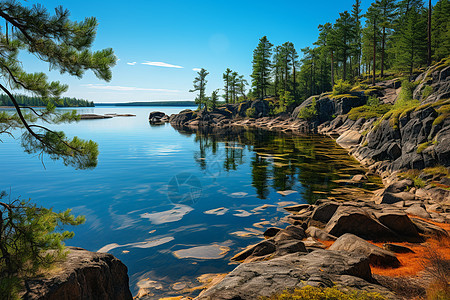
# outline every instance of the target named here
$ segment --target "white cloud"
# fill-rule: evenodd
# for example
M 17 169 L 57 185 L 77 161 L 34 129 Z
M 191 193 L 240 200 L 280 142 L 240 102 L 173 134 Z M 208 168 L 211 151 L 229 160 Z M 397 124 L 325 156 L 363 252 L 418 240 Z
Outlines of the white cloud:
M 184 68 L 184 67 L 176 65 L 174 65 L 162 62 L 152 62 L 148 61 L 143 63 L 141 63 L 145 65 L 156 66 L 162 67 L 175 68 Z
M 202 68 L 193 68 L 192 70 L 197 72 L 202 70 L 200 69 Z
M 131 65 L 135 65 L 137 63 L 135 62 L 129 62 L 126 64 Z
M 181 92 L 178 90 L 161 89 L 147 88 L 132 87 L 122 86 L 110 86 L 98 84 L 85 84 L 84 86 L 91 89 L 111 90 L 114 91 L 146 91 L 165 92 L 169 92 L 174 93 Z

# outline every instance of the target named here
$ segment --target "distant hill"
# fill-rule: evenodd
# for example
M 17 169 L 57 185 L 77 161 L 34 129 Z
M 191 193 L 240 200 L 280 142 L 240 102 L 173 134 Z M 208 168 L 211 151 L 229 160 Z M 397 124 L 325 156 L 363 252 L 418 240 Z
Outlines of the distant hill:
M 99 107 L 100 106 L 197 106 L 194 101 L 156 101 L 154 102 L 137 102 L 117 103 L 95 103 L 95 106 Z

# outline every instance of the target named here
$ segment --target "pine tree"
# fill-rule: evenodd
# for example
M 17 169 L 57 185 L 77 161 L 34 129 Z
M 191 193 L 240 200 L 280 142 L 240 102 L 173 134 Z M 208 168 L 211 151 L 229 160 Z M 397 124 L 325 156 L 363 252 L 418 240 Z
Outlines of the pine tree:
M 347 80 L 347 65 L 349 56 L 351 52 L 351 46 L 350 44 L 353 39 L 354 41 L 355 34 L 354 29 L 352 25 L 352 19 L 349 13 L 346 11 L 339 14 L 340 16 L 336 21 L 335 26 L 334 24 L 335 30 L 335 39 L 339 56 L 339 59 L 342 63 L 342 76 L 343 80 Z
M 396 0 L 377 0 L 375 5 L 376 11 L 381 19 L 379 24 L 381 28 L 381 53 L 380 76 L 383 77 L 384 75 L 385 61 L 386 49 L 386 45 L 387 41 L 392 33 L 392 26 L 395 22 L 394 19 L 396 16 L 396 8 L 397 10 Z
M 245 100 L 246 96 L 245 94 L 246 90 L 246 86 L 248 83 L 246 79 L 245 80 L 244 75 L 240 75 L 239 77 L 238 75 L 238 79 L 237 90 L 238 92 Z
M 73 121 L 78 119 L 75 112 L 60 115 L 55 114 L 54 107 L 61 102 L 60 95 L 69 88 L 59 82 L 49 82 L 45 73 L 26 73 L 18 56 L 22 53 L 28 53 L 49 64 L 50 69 L 58 70 L 63 74 L 67 74 L 81 78 L 86 70 L 91 70 L 99 78 L 107 81 L 111 80 L 111 67 L 115 65 L 116 59 L 112 49 L 106 49 L 94 52 L 90 50 L 96 35 L 97 22 L 95 18 L 87 18 L 80 22 L 69 21 L 69 11 L 59 7 L 55 9 L 55 15 L 50 15 L 42 5 L 24 6 L 17 1 L 9 0 L 0 2 L 0 18 L 4 19 L 5 25 L 0 31 L 0 76 L 1 80 L 0 89 L 8 96 L 18 115 L 1 118 L 0 125 L 0 133 L 4 133 L 15 127 L 23 127 L 26 132 L 23 136 L 22 143 L 27 153 L 48 153 L 52 159 L 62 159 L 65 165 L 72 165 L 77 168 L 93 168 L 97 165 L 98 145 L 92 141 L 84 141 L 75 137 L 71 140 L 65 137 L 64 133 L 53 131 L 44 126 L 35 124 L 39 119 L 44 120 L 48 123 L 56 122 Z M 13 94 L 14 90 L 23 90 L 34 95 L 41 97 L 47 106 L 47 110 L 39 113 L 30 107 L 20 105 Z M 29 118 L 22 110 L 30 110 L 33 116 Z
M 427 31 L 426 25 L 427 19 L 426 11 L 422 9 L 419 11 L 416 7 L 412 7 L 409 11 L 405 20 L 404 18 L 404 26 L 402 26 L 402 30 L 398 37 L 396 45 L 397 48 L 396 65 L 398 69 L 408 70 L 411 75 L 415 66 L 417 67 L 426 63 L 427 49 L 426 37 Z
M 363 45 L 363 55 L 367 58 L 372 60 L 372 84 L 375 84 L 376 76 L 376 69 L 377 51 L 379 39 L 380 31 L 380 21 L 379 12 L 376 3 L 372 3 L 372 4 L 368 9 L 365 15 L 366 21 L 365 27 L 363 31 L 363 39 L 365 42 Z M 370 60 L 369 63 L 369 69 L 370 67 Z
M 436 4 L 433 10 L 431 23 L 432 25 L 431 37 L 432 42 L 431 44 L 433 56 L 434 61 L 439 61 L 444 58 L 450 56 L 450 0 L 439 0 Z
M 218 90 L 214 90 L 211 95 L 209 99 L 209 105 L 213 111 L 215 109 L 218 103 L 219 95 L 218 97 L 219 90 L 217 89 Z
M 292 69 L 292 94 L 294 99 L 296 99 L 297 93 L 297 89 L 296 76 L 297 71 L 300 66 L 299 61 L 298 62 L 299 57 L 293 43 L 290 43 L 288 50 L 288 54 L 290 57 Z
M 203 68 L 197 73 L 199 75 L 194 79 L 193 83 L 194 89 L 188 91 L 191 92 L 198 92 L 198 94 L 196 98 L 195 99 L 195 103 L 198 104 L 198 109 L 202 109 L 203 106 L 206 111 L 207 109 L 207 102 L 205 90 L 206 90 L 206 84 L 207 82 L 206 77 L 209 73 Z
M 230 75 L 232 72 L 232 70 L 228 68 L 227 68 L 224 74 L 223 75 L 223 79 L 225 84 L 224 89 L 225 94 L 224 97 L 226 103 L 229 103 L 230 101 Z
M 276 46 L 274 52 L 272 64 L 273 68 L 272 72 L 273 72 L 274 83 L 273 88 L 274 86 L 274 94 L 277 98 L 279 96 L 280 88 L 281 90 L 280 86 L 283 80 L 284 67 L 283 60 L 283 47 L 281 46 Z
M 252 85 L 254 88 L 254 93 L 262 99 L 267 95 L 267 89 L 270 84 L 270 79 L 271 63 L 270 59 L 271 57 L 273 44 L 269 42 L 266 36 L 261 38 L 257 47 L 253 52 L 253 58 L 252 63 L 253 67 L 253 71 L 251 76 L 252 80 Z
M 323 56 L 322 60 L 326 65 L 327 61 L 327 57 L 329 53 L 330 59 L 330 80 L 331 80 L 328 84 L 334 85 L 334 50 L 336 46 L 337 42 L 335 33 L 333 27 L 331 23 L 326 23 L 318 26 L 319 32 L 319 37 L 315 44 L 319 46 L 321 53 Z M 327 67 L 325 66 L 321 73 L 322 82 L 321 86 L 323 92 L 325 86 L 324 82 L 323 77 L 327 77 L 322 74 L 327 74 Z
M 352 43 L 352 50 L 353 54 L 356 58 L 356 63 L 357 69 L 356 76 L 360 75 L 361 53 L 362 44 L 361 37 L 362 33 L 361 20 L 361 0 L 355 0 L 355 2 L 352 7 L 352 10 L 351 15 L 353 20 L 353 24 L 354 40 Z

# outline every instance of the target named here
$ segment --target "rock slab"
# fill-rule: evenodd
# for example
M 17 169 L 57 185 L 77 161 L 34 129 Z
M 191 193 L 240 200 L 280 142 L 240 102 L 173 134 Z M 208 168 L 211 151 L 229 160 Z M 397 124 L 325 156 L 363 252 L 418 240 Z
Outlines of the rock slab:
M 27 280 L 25 284 L 27 290 L 22 293 L 21 298 L 28 300 L 34 299 L 47 300 L 70 300 L 74 299 L 93 300 L 101 299 L 122 300 L 132 300 L 132 295 L 129 289 L 129 279 L 127 273 L 127 267 L 119 260 L 110 254 L 91 252 L 81 248 L 71 247 L 67 247 L 70 251 L 66 260 L 56 269 L 61 271 L 52 272 L 48 275 L 42 278 L 38 278 Z

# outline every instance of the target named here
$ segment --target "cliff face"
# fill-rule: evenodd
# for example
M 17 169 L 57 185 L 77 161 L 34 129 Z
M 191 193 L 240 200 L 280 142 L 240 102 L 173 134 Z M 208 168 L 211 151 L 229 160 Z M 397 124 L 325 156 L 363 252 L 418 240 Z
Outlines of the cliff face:
M 52 270 L 44 277 L 27 280 L 25 283 L 26 291 L 23 292 L 22 299 L 64 300 L 69 299 L 79 299 L 90 300 L 105 299 L 128 300 L 133 298 L 129 289 L 129 281 L 127 273 L 127 267 L 119 260 L 110 254 L 92 252 L 79 248 L 69 247 L 69 253 L 66 260 Z
M 449 116 L 450 96 L 450 66 L 440 69 L 433 67 L 417 77 L 415 82 L 417 86 L 413 93 L 415 99 L 421 101 L 419 105 L 405 108 L 393 113 L 389 118 L 351 120 L 345 115 L 340 115 L 331 121 L 322 123 L 318 128 L 320 133 L 331 135 L 335 134 L 342 136 L 336 141 L 346 148 L 352 148 L 351 153 L 366 165 L 376 165 L 377 170 L 381 173 L 385 171 L 394 171 L 402 169 L 421 169 L 434 166 L 438 164 L 446 167 L 450 167 L 450 120 Z M 424 95 L 425 86 L 431 87 L 432 92 L 425 99 Z M 397 93 L 392 93 L 394 102 Z M 385 93 L 390 94 L 388 86 Z

